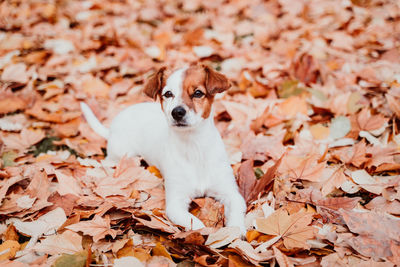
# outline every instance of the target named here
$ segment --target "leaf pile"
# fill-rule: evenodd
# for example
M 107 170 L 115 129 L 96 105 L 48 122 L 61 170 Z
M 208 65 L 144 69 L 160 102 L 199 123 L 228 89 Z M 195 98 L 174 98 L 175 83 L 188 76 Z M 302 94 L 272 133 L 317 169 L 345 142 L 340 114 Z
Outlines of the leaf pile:
M 247 266 L 251 265 L 310 266 L 400 266 L 400 45 L 400 3 L 388 0 L 350 1 L 309 0 L 231 1 L 115 1 L 109 0 L 65 1 L 16 0 L 0 2 L 0 265 L 5 266 L 167 266 L 181 265 Z M 184 232 L 165 217 L 163 179 L 155 166 L 147 166 L 138 158 L 124 158 L 115 166 L 106 160 L 106 142 L 91 130 L 81 115 L 79 101 L 86 101 L 105 125 L 109 124 L 113 117 L 126 106 L 149 100 L 142 92 L 143 82 L 159 67 L 177 68 L 195 62 L 207 64 L 228 76 L 234 84 L 229 91 L 214 101 L 215 121 L 225 143 L 241 192 L 248 203 L 246 240 L 241 239 L 237 229 L 224 226 L 223 207 L 211 198 L 195 199 L 190 210 L 209 227 L 196 231 Z

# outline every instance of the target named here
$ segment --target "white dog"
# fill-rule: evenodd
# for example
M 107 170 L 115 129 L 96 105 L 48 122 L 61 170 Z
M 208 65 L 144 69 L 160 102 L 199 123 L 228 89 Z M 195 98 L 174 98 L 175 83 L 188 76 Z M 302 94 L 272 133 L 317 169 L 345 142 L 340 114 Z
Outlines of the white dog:
M 227 226 L 237 226 L 245 234 L 244 218 L 246 210 L 246 204 L 238 189 L 232 169 L 229 163 L 223 142 L 219 133 L 214 124 L 212 105 L 215 94 L 227 90 L 230 86 L 228 79 L 223 75 L 205 66 L 192 66 L 174 71 L 166 80 L 165 68 L 161 68 L 156 74 L 149 79 L 143 91 L 154 99 L 160 98 L 161 105 L 155 102 L 136 104 L 125 109 L 114 118 L 109 129 L 101 124 L 87 105 L 81 102 L 82 110 L 89 124 L 94 131 L 108 140 L 107 151 L 109 159 L 118 160 L 125 155 L 130 156 L 142 156 L 149 164 L 157 166 L 165 179 L 166 203 L 166 213 L 171 222 L 189 229 L 199 229 L 204 227 L 203 222 L 187 211 L 193 198 L 204 196 L 213 197 L 224 205 Z

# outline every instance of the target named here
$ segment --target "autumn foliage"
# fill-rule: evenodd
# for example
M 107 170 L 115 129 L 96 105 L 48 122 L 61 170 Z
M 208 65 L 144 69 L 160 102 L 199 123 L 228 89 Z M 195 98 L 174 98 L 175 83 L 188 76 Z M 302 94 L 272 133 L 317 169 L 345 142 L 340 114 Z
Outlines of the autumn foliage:
M 102 0 L 70 1 L 8 0 L 0 4 L 0 266 L 175 266 L 213 265 L 218 266 L 247 266 L 265 264 L 284 266 L 400 266 L 400 2 L 389 0 L 331 0 L 173 1 L 124 1 Z M 224 227 L 223 206 L 208 197 L 193 200 L 190 211 L 209 226 L 201 230 L 186 232 L 165 217 L 163 179 L 155 166 L 148 166 L 139 158 L 124 158 L 115 166 L 106 160 L 106 142 L 89 128 L 79 109 L 79 101 L 87 102 L 106 126 L 118 112 L 128 105 L 151 100 L 142 93 L 144 80 L 162 65 L 171 69 L 199 61 L 220 71 L 232 80 L 232 88 L 214 101 L 215 121 L 225 143 L 241 192 L 248 204 L 246 219 L 247 237 L 241 238 L 238 229 Z

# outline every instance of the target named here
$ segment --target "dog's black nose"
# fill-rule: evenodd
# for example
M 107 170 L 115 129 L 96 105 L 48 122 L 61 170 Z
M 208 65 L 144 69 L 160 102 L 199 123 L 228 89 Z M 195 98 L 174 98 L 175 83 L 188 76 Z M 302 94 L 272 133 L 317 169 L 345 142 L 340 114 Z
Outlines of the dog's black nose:
M 172 113 L 171 113 L 173 118 L 177 121 L 178 121 L 182 120 L 186 113 L 186 110 L 181 106 L 177 106 L 179 107 L 175 107 L 172 111 Z

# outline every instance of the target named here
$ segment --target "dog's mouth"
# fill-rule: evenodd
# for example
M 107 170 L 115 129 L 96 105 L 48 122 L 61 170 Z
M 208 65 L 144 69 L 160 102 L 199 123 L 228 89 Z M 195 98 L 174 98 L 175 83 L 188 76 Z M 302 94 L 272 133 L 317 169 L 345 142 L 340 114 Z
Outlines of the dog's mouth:
M 181 122 L 174 122 L 172 126 L 177 127 L 183 127 L 181 128 L 186 127 L 189 125 L 187 123 Z

